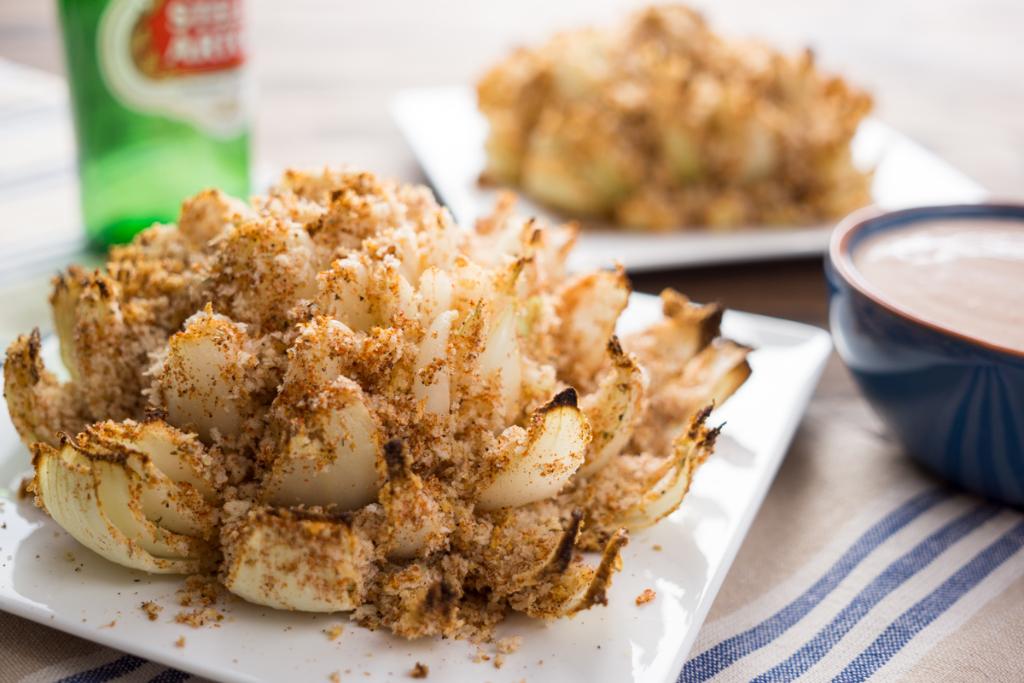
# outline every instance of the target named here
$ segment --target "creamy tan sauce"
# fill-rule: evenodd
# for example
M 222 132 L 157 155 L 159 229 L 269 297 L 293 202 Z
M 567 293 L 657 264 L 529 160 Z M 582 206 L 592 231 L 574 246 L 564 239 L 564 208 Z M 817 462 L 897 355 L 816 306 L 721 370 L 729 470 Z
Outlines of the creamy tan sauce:
M 855 266 L 871 288 L 897 307 L 918 317 L 988 343 L 1024 351 L 1024 221 L 969 218 L 931 221 L 885 231 L 865 238 L 852 254 Z

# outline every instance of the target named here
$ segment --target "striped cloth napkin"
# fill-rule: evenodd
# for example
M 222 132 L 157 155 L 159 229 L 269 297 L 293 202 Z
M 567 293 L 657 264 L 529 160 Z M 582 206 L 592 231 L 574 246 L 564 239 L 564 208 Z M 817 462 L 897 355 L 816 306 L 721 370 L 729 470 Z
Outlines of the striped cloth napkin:
M 787 458 L 721 590 L 678 681 L 883 680 L 939 681 L 1024 680 L 1024 515 L 948 490 L 897 453 L 881 431 L 871 432 L 841 419 L 823 398 L 812 403 L 807 420 L 827 421 L 829 438 L 845 445 L 846 453 L 796 451 Z M 0 299 L 8 303 L 0 322 L 0 343 L 45 317 L 45 278 L 25 278 L 24 271 L 48 259 L 66 260 L 81 244 L 66 97 L 58 79 L 0 61 L 0 149 L 16 151 L 0 157 Z M 109 649 L 0 612 L 0 681 L 101 683 L 106 681 L 167 683 L 202 680 L 189 674 Z
M 706 623 L 678 681 L 832 681 L 846 683 L 870 679 L 895 680 L 905 679 L 925 655 L 944 639 L 955 639 L 959 630 L 996 597 L 1016 585 L 1018 611 L 1024 592 L 1024 514 L 930 485 L 918 491 L 883 496 L 837 531 L 833 540 L 794 569 L 789 577 L 733 612 Z M 1024 615 L 1018 615 L 1001 642 L 985 643 L 989 655 L 1010 658 L 1006 680 L 1024 680 Z M 972 670 L 953 664 L 956 679 L 973 680 Z

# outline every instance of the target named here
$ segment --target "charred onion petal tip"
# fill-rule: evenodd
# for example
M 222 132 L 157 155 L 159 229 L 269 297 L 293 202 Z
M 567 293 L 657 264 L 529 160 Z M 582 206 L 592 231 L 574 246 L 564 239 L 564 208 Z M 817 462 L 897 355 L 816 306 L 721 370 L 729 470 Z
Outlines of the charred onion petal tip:
M 613 573 L 617 571 L 620 552 L 628 543 L 628 531 L 624 528 L 619 528 L 614 532 L 606 545 L 599 565 L 592 581 L 582 602 L 584 609 L 596 604 L 607 605 L 607 591 L 610 585 Z
M 710 450 L 714 448 L 717 440 L 726 424 L 724 421 L 723 423 L 711 429 L 709 429 L 701 445 L 705 449 Z
M 575 545 L 581 531 L 584 515 L 583 510 L 575 509 L 572 513 L 569 523 L 553 555 L 549 568 L 555 573 L 563 573 L 571 562 Z
M 700 409 L 691 419 L 688 433 L 689 439 L 698 439 L 701 433 L 701 430 L 705 429 L 705 424 L 715 406 L 713 402 Z
M 566 406 L 576 408 L 578 403 L 578 395 L 575 388 L 570 387 L 556 394 L 547 405 L 542 409 L 549 410 Z
M 612 357 L 616 357 L 624 355 L 624 352 L 619 339 L 618 336 L 613 334 L 608 342 L 607 348 Z

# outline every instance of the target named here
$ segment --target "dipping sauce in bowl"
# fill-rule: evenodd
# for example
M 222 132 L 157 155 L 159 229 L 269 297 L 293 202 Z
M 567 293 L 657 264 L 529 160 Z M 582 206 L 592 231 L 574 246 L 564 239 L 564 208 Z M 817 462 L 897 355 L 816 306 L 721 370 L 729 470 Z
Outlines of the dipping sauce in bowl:
M 879 417 L 902 444 L 903 451 L 940 475 L 972 491 L 1013 505 L 1024 506 L 1024 206 L 1007 203 L 924 207 L 888 212 L 873 208 L 858 211 L 838 225 L 833 235 L 826 264 L 830 295 L 829 318 L 836 349 Z
M 870 287 L 887 300 L 911 314 L 935 325 L 948 328 L 995 346 L 1024 351 L 1024 224 L 1018 221 L 987 218 L 963 218 L 926 221 L 866 236 L 853 251 L 853 265 Z

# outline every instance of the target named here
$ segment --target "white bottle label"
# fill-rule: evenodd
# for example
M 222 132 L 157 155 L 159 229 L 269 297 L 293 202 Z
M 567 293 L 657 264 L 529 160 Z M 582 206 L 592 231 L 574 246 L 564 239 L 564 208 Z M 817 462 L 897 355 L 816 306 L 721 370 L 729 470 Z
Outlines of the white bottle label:
M 234 137 L 245 130 L 247 119 L 245 92 L 242 0 L 113 0 L 104 12 L 99 24 L 98 51 L 100 70 L 109 91 L 126 107 L 140 112 L 159 115 L 190 123 L 207 133 L 222 138 Z

